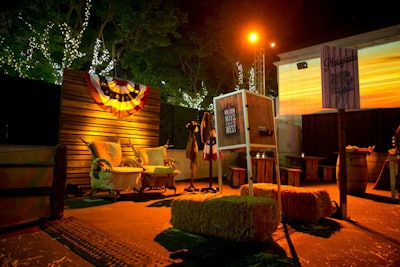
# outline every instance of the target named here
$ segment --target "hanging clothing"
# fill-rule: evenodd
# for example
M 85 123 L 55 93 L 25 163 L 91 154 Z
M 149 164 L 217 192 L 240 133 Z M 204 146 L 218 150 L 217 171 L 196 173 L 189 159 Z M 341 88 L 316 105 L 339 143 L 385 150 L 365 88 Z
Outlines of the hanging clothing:
M 213 160 L 217 160 L 217 151 L 216 140 L 215 125 L 214 118 L 213 114 L 206 112 L 205 111 L 202 121 L 200 125 L 201 131 L 201 137 L 202 141 L 204 144 L 203 156 L 203 160 L 207 160 L 208 161 Z M 222 160 L 222 153 L 221 151 L 219 155 Z
M 201 139 L 202 143 L 206 143 L 210 137 L 210 132 L 211 132 L 213 128 L 212 123 L 212 116 L 209 112 L 205 112 L 203 115 L 203 117 L 200 125 L 200 129 Z
M 195 132 L 198 132 L 197 123 L 193 121 L 192 122 L 187 124 L 186 126 L 190 131 L 189 138 L 186 147 L 186 158 L 190 159 L 190 168 L 192 172 L 195 172 L 197 168 L 197 161 L 198 147 L 196 139 Z
M 215 137 L 213 138 L 209 138 L 205 144 L 204 145 L 203 156 L 203 160 L 208 160 L 206 161 L 215 160 L 213 161 L 217 160 L 217 154 L 216 143 L 216 139 Z

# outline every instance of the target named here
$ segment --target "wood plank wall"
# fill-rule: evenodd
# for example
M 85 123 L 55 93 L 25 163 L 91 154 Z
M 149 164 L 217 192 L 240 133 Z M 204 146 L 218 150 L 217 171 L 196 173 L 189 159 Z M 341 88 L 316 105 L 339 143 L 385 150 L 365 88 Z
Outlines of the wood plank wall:
M 131 116 L 122 118 L 118 118 L 114 115 L 103 110 L 95 103 L 90 94 L 82 71 L 78 71 L 67 69 L 64 72 L 62 91 L 59 137 L 59 143 L 67 146 L 67 179 L 66 184 L 72 184 L 85 185 L 90 184 L 90 179 L 89 174 L 91 162 L 91 155 L 87 148 L 80 138 L 86 141 L 91 141 L 95 140 L 104 141 L 115 141 L 122 140 L 125 142 L 129 139 L 136 147 L 146 147 L 157 146 L 159 142 L 160 112 L 160 90 L 151 87 L 148 99 L 143 110 Z M 124 147 L 124 153 L 129 154 L 129 149 Z

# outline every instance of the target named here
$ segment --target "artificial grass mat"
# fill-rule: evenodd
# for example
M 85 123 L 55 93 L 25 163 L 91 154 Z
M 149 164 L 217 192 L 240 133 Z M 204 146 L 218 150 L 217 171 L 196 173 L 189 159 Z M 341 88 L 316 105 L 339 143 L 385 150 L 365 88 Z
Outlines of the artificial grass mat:
M 166 248 L 168 251 L 172 252 L 171 258 L 182 258 L 184 266 L 230 266 L 234 267 L 245 266 L 295 266 L 293 259 L 287 257 L 285 251 L 274 242 L 241 242 L 231 241 L 219 238 L 193 234 L 181 230 L 176 228 L 169 228 L 156 236 L 155 241 Z
M 111 198 L 95 198 L 91 199 L 90 197 L 81 197 L 77 198 L 66 198 L 64 202 L 64 207 L 67 209 L 76 209 L 85 208 L 104 205 L 110 204 L 114 203 L 113 202 Z

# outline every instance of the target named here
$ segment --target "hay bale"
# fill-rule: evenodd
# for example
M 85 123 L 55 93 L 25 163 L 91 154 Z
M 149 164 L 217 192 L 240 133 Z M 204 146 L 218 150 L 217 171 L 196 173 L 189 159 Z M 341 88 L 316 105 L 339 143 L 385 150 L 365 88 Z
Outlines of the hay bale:
M 332 206 L 329 194 L 326 190 L 322 190 L 311 188 L 305 188 L 281 185 L 281 200 L 283 217 L 284 216 L 289 219 L 299 220 L 300 221 L 314 223 L 325 217 L 330 216 L 334 210 Z M 278 190 L 276 184 L 257 183 L 253 185 L 253 192 L 254 196 L 272 198 L 277 200 Z M 247 184 L 242 186 L 240 194 L 243 196 L 249 196 L 249 188 Z
M 175 198 L 171 205 L 171 224 L 178 229 L 195 234 L 218 237 L 228 240 L 237 241 L 259 241 L 264 242 L 271 238 L 272 234 L 280 223 L 279 208 L 276 200 L 267 198 L 258 198 L 234 195 L 230 196 L 226 196 L 211 194 L 202 194 L 200 195 L 188 195 Z

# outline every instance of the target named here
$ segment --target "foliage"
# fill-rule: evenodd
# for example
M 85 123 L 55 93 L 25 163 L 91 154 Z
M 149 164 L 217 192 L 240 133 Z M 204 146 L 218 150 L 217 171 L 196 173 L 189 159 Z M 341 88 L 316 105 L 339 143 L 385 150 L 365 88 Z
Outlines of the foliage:
M 165 1 L 159 0 L 145 1 L 121 0 L 108 1 L 98 0 L 93 1 L 94 11 L 91 15 L 92 0 L 72 0 L 68 1 L 57 0 L 48 2 L 37 1 L 33 3 L 23 1 L 16 5 L 6 2 L 3 24 L 8 25 L 1 33 L 1 49 L 0 56 L 3 73 L 45 80 L 51 82 L 61 82 L 63 68 L 86 69 L 92 63 L 91 70 L 95 71 L 102 67 L 110 68 L 113 64 L 119 62 L 124 52 L 128 50 L 144 51 L 156 45 L 164 46 L 169 44 L 169 34 L 178 35 L 174 30 L 177 22 L 177 16 L 174 16 L 174 10 L 168 7 L 166 13 L 162 8 Z M 109 50 L 112 50 L 112 56 L 115 62 L 108 62 Z M 49 72 L 49 76 L 42 76 L 44 72 L 41 67 Z M 98 55 L 100 49 L 103 55 Z M 94 67 L 93 64 L 100 64 Z
M 2 67 L 2 71 L 7 74 L 17 74 L 21 77 L 26 77 L 43 80 L 54 83 L 61 83 L 63 69 L 72 67 L 75 60 L 79 65 L 79 59 L 85 57 L 85 53 L 80 51 L 82 36 L 88 24 L 90 14 L 89 12 L 91 5 L 90 0 L 80 4 L 84 6 L 77 10 L 75 5 L 68 6 L 67 13 L 61 12 L 53 6 L 54 2 L 40 2 L 33 4 L 24 1 L 18 2 L 20 6 L 14 6 L 6 1 L 7 10 L 5 8 L 4 15 L 5 20 L 1 23 L 8 25 L 7 30 L 1 32 L 1 44 L 3 48 L 0 53 L 0 63 Z M 65 8 L 60 1 L 59 4 L 60 9 Z M 75 28 L 71 27 L 70 24 L 75 24 Z M 42 14 L 48 14 L 46 18 Z
M 240 87 L 247 88 L 250 78 L 248 72 L 251 66 L 252 54 L 243 42 L 243 26 L 246 22 L 248 12 L 255 12 L 254 7 L 245 3 L 225 0 L 218 1 L 152 0 L 70 0 L 34 1 L 22 0 L 16 1 L 6 0 L 3 4 L 4 8 L 0 16 L 0 57 L 1 73 L 61 84 L 63 68 L 69 68 L 113 76 L 161 89 L 162 102 L 170 103 L 204 109 L 209 109 L 214 96 L 235 90 L 240 73 L 236 64 L 240 62 L 243 67 L 244 76 Z

